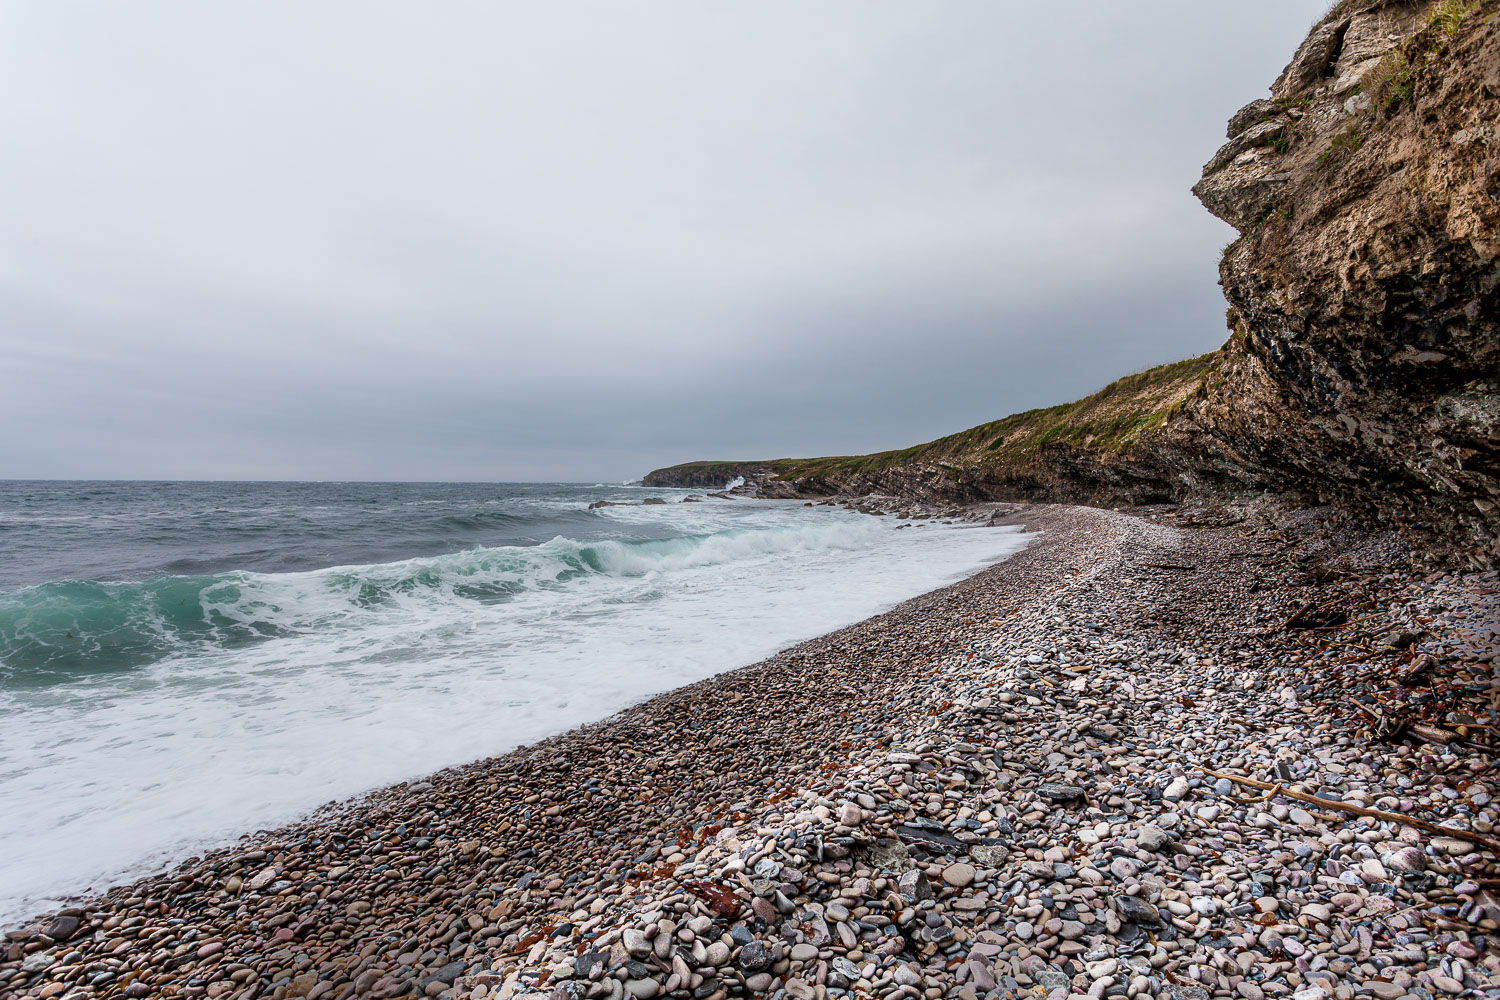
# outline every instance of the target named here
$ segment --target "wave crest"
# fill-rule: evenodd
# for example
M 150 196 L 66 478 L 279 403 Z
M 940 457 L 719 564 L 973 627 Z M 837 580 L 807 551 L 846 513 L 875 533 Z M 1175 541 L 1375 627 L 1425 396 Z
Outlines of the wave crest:
M 591 580 L 640 578 L 697 571 L 719 565 L 865 547 L 884 530 L 872 520 L 768 529 L 738 529 L 659 540 L 582 540 L 558 537 L 540 545 L 480 548 L 439 556 L 294 573 L 239 572 L 200 576 L 161 576 L 138 582 L 56 582 L 0 593 L 0 687 L 36 687 L 91 675 L 132 670 L 172 657 L 212 648 L 231 648 L 287 636 L 358 627 L 389 615 L 430 609 L 433 604 L 492 605 L 589 586 Z

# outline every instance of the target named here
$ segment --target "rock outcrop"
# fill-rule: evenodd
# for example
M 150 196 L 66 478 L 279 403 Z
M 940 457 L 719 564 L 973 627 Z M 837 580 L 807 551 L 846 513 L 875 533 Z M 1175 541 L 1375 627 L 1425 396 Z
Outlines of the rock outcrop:
M 1194 192 L 1209 210 L 1241 231 L 1220 262 L 1232 338 L 1215 355 L 1131 377 L 1157 381 L 1164 393 L 1123 380 L 1084 401 L 1009 418 L 916 448 L 864 457 L 751 463 L 697 463 L 651 473 L 647 484 L 710 487 L 742 474 L 773 495 L 885 492 L 940 499 L 1046 499 L 1117 504 L 1275 492 L 1299 503 L 1331 504 L 1372 525 L 1399 530 L 1427 557 L 1459 565 L 1496 565 L 1500 558 L 1500 103 L 1500 1 L 1413 3 L 1339 2 L 1315 27 L 1266 97 L 1249 103 L 1229 122 L 1229 142 L 1210 159 Z M 1005 429 L 1016 425 L 1028 432 L 1016 444 Z M 1121 395 L 1135 402 L 1095 412 Z
M 1214 455 L 1238 482 L 1310 494 L 1443 543 L 1464 561 L 1495 562 L 1500 498 L 1500 299 L 1500 22 L 1500 3 L 1340 3 L 1321 21 L 1273 86 L 1271 102 L 1254 102 L 1232 120 L 1230 141 L 1210 162 L 1194 191 L 1208 209 L 1241 231 L 1220 265 L 1235 338 L 1226 349 L 1225 383 L 1164 429 L 1163 438 L 1184 452 Z

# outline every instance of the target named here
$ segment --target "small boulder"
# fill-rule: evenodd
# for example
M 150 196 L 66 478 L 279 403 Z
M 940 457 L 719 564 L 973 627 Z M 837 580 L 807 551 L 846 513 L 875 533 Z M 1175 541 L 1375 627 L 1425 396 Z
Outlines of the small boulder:
M 1049 782 L 1038 785 L 1037 794 L 1041 797 L 1050 801 L 1061 803 L 1073 802 L 1082 799 L 1086 794 L 1084 789 L 1078 786 Z
M 621 942 L 627 953 L 636 958 L 643 958 L 652 953 L 652 947 L 651 943 L 639 928 L 627 927 L 621 932 Z
M 1141 849 L 1155 853 L 1172 840 L 1172 836 L 1155 825 L 1146 825 L 1136 831 L 1136 842 Z
M 753 940 L 741 949 L 738 963 L 741 970 L 747 974 L 755 974 L 769 968 L 773 960 L 771 952 L 763 942 L 757 940 Z
M 1386 868 L 1402 872 L 1416 872 L 1424 870 L 1427 862 L 1425 856 L 1420 849 L 1412 846 L 1405 846 L 1387 854 L 1382 858 Z
M 911 870 L 901 875 L 897 882 L 898 893 L 909 903 L 914 903 L 933 898 L 933 890 L 924 873 L 919 870 Z
M 77 916 L 63 915 L 56 918 L 51 922 L 44 933 L 55 941 L 63 942 L 69 940 L 77 931 L 81 922 Z
M 977 874 L 975 867 L 966 863 L 960 862 L 948 866 L 942 873 L 942 880 L 949 885 L 960 889 L 965 888 L 973 882 Z
M 1159 912 L 1154 905 L 1136 896 L 1121 895 L 1114 897 L 1114 908 L 1123 921 L 1137 925 L 1158 926 L 1162 923 Z

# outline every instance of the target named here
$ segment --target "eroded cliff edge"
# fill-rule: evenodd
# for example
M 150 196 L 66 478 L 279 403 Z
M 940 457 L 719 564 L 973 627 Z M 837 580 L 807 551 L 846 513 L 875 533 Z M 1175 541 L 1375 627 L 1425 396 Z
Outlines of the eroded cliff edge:
M 772 495 L 886 492 L 942 499 L 1046 499 L 1115 504 L 1274 492 L 1299 503 L 1331 504 L 1372 525 L 1399 530 L 1424 554 L 1459 565 L 1496 565 L 1500 556 L 1500 335 L 1496 335 L 1500 277 L 1500 2 L 1364 2 L 1339 2 L 1315 27 L 1265 97 L 1246 106 L 1229 121 L 1229 142 L 1210 159 L 1194 192 L 1208 209 L 1241 232 L 1219 267 L 1232 336 L 1215 354 L 1129 377 L 1079 402 L 1014 416 L 918 447 L 871 456 L 733 463 L 692 463 L 650 473 L 647 485 L 717 487 L 736 474 L 758 479 Z

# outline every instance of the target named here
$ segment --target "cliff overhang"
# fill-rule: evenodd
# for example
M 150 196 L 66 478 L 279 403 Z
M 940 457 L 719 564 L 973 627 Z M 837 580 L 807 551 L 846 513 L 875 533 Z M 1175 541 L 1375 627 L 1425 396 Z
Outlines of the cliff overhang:
M 942 500 L 1055 500 L 1112 505 L 1273 493 L 1294 503 L 1332 505 L 1375 527 L 1401 531 L 1428 560 L 1489 568 L 1500 563 L 1500 157 L 1500 0 L 1445 0 L 1423 3 L 1344 0 L 1319 21 L 1269 91 L 1230 118 L 1226 144 L 1211 157 L 1193 191 L 1207 209 L 1240 231 L 1219 264 L 1231 337 L 1215 354 L 1125 378 L 1083 401 L 1006 418 L 915 448 L 866 456 L 678 466 L 650 473 L 647 485 L 719 487 L 738 475 L 755 480 L 771 495 L 879 492 Z

